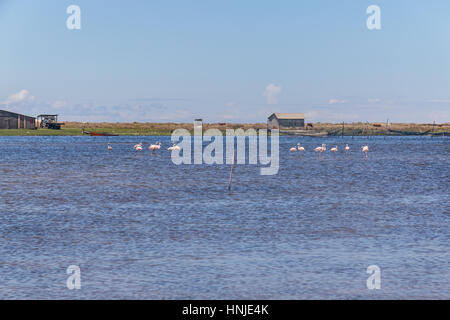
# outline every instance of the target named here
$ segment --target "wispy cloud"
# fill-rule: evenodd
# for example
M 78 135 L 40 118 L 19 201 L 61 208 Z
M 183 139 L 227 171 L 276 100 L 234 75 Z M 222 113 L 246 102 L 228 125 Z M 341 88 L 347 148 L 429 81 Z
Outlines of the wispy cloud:
M 351 112 L 347 113 L 337 113 L 325 110 L 317 110 L 313 111 L 305 112 L 305 116 L 308 122 L 311 121 L 313 122 L 318 121 L 336 122 L 347 121 L 354 121 L 358 119 L 359 115 L 355 113 Z
M 430 102 L 435 103 L 450 103 L 450 99 L 434 99 L 430 100 Z
M 330 99 L 328 103 L 331 104 L 342 104 L 347 102 L 347 100 L 331 99 Z
M 34 101 L 35 97 L 31 95 L 29 91 L 25 89 L 22 89 L 22 90 L 16 93 L 10 95 L 3 103 L 3 104 L 8 105 L 13 105 L 21 103 L 30 102 Z
M 65 107 L 67 104 L 67 102 L 62 100 L 57 100 L 59 101 L 55 101 L 52 105 L 53 108 L 58 109 Z
M 127 101 L 138 102 L 160 102 L 185 101 L 192 101 L 192 99 L 182 98 L 136 98 L 134 99 L 130 99 Z
M 267 85 L 263 94 L 266 98 L 267 102 L 267 104 L 273 105 L 278 103 L 277 97 L 281 92 L 281 86 L 278 86 L 274 84 L 270 84 L 268 85 Z

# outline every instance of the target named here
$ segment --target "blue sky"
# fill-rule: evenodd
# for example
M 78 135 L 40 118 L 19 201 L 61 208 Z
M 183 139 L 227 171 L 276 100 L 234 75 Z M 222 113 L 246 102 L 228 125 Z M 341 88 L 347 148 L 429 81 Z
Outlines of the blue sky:
M 22 0 L 18 1 L 0 0 L 0 108 L 32 115 L 57 112 L 64 121 L 155 121 L 188 122 L 200 117 L 206 121 L 265 122 L 271 112 L 305 112 L 308 121 L 384 121 L 388 118 L 394 122 L 450 122 L 450 1 L 384 0 L 324 0 L 308 1 L 222 0 L 162 1 L 140 0 L 121 1 L 117 0 Z M 366 8 L 373 3 L 381 8 L 381 30 L 368 30 L 366 26 Z M 81 30 L 68 30 L 66 9 L 71 3 L 81 7 Z

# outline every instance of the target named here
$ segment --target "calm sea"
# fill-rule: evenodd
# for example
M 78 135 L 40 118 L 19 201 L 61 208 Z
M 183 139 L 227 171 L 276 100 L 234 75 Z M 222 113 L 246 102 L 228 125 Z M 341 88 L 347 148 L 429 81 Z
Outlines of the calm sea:
M 0 299 L 291 299 L 413 299 L 428 298 L 450 299 L 450 142 L 449 138 L 411 137 L 300 138 L 280 137 L 280 170 L 276 176 L 260 176 L 258 166 L 238 165 L 234 169 L 232 191 L 227 191 L 230 165 L 174 165 L 169 156 L 170 137 L 0 137 Z M 81 290 L 69 290 L 66 286 L 68 265 L 78 265 L 81 270 Z M 372 264 L 381 268 L 381 290 L 368 290 L 366 270 Z M 138 142 L 153 142 L 161 140 L 164 147 L 156 154 L 151 154 L 146 147 L 138 154 L 131 147 Z M 337 154 L 327 152 L 320 157 L 311 150 L 322 143 L 341 148 Z M 299 141 L 308 150 L 303 154 L 287 152 Z M 369 158 L 365 160 L 360 148 L 367 143 L 370 148 Z M 347 154 L 342 150 L 347 142 L 352 150 Z M 113 150 L 107 151 L 107 142 L 111 143 Z

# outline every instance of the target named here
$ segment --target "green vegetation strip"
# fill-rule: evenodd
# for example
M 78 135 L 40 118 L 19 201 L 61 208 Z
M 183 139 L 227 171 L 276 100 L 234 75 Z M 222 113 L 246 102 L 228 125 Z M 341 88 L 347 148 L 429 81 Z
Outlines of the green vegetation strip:
M 385 127 L 376 127 L 364 124 L 349 124 L 345 126 L 343 133 L 341 125 L 337 124 L 323 124 L 319 123 L 314 125 L 314 130 L 308 130 L 310 133 L 315 131 L 319 132 L 326 131 L 331 136 L 338 136 L 342 135 L 349 136 L 366 136 L 389 135 L 448 135 L 450 126 L 447 124 L 434 127 L 433 125 L 395 124 L 391 126 L 397 130 L 390 130 Z M 86 127 L 84 130 L 99 133 L 109 133 L 118 134 L 124 136 L 170 136 L 175 129 L 180 128 L 187 128 L 193 135 L 193 129 L 192 125 L 184 124 L 155 124 L 130 127 L 121 127 L 125 124 L 119 124 L 114 127 L 112 126 L 99 127 L 95 126 L 91 127 Z M 42 129 L 35 130 L 25 129 L 0 129 L 0 136 L 83 136 L 81 127 L 64 127 L 60 130 Z M 204 126 L 204 130 L 212 128 L 218 129 L 225 135 L 226 126 L 212 124 Z M 253 126 L 250 124 L 235 124 L 227 126 L 234 129 L 241 128 L 245 130 Z M 265 125 L 255 124 L 253 128 L 265 128 Z M 292 135 L 290 134 L 281 134 L 284 135 Z
M 36 130 L 22 129 L 0 129 L 0 136 L 82 136 L 82 128 L 62 128 L 61 130 L 41 129 Z M 85 131 L 91 131 L 99 133 L 113 133 L 126 136 L 140 136 L 138 135 L 147 136 L 171 135 L 171 130 L 138 129 L 116 128 L 98 128 L 94 129 L 86 128 Z

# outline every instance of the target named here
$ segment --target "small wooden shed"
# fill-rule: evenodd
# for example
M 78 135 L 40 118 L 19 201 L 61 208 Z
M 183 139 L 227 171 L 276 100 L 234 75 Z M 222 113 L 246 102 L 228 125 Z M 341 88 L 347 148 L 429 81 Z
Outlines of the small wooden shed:
M 269 116 L 267 125 L 269 129 L 295 129 L 299 130 L 304 129 L 305 125 L 305 117 L 303 113 L 274 113 Z

